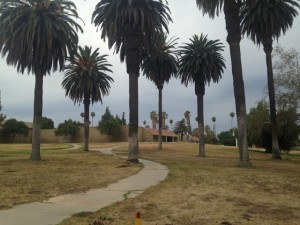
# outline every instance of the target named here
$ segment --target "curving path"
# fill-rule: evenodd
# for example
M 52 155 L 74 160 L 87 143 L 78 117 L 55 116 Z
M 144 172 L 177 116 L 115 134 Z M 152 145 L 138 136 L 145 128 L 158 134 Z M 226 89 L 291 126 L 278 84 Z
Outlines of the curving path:
M 20 205 L 19 205 L 7 210 L 0 210 L 0 225 L 49 225 L 56 224 L 76 213 L 83 212 L 93 212 L 111 204 L 125 199 L 125 197 L 135 197 L 151 186 L 155 185 L 164 180 L 168 174 L 168 169 L 164 165 L 148 160 L 140 159 L 140 161 L 144 166 L 140 172 L 134 175 L 121 180 L 104 188 L 90 190 L 85 193 L 73 194 L 68 194 L 55 197 L 43 202 L 38 202 Z M 105 154 L 113 154 L 112 152 L 113 148 L 108 148 L 104 149 L 96 149 L 93 151 L 99 151 Z M 72 148 L 77 148 L 81 146 L 74 144 Z

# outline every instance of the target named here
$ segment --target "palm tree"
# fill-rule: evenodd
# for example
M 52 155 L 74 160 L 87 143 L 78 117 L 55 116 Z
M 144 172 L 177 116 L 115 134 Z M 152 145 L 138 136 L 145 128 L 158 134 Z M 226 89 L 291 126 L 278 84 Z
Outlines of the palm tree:
M 204 128 L 203 103 L 203 99 L 205 92 L 205 85 L 210 83 L 211 81 L 216 82 L 220 80 L 222 72 L 225 67 L 224 59 L 220 52 L 223 51 L 224 46 L 217 40 L 209 40 L 202 33 L 201 36 L 194 35 L 192 39 L 190 39 L 190 43 L 186 43 L 181 47 L 180 51 L 179 70 L 178 77 L 181 78 L 181 82 L 187 86 L 189 82 L 195 83 L 195 93 L 197 97 L 197 106 L 198 128 L 200 133 L 199 148 L 199 156 L 204 157 L 205 155 Z
M 278 39 L 281 34 L 286 32 L 292 26 L 294 18 L 298 15 L 296 7 L 300 8 L 300 5 L 294 0 L 263 0 L 257 1 L 250 1 L 244 4 L 241 11 L 241 15 L 242 21 L 241 20 L 242 33 L 250 37 L 253 42 L 260 45 L 262 42 L 266 56 L 268 87 L 270 110 L 270 115 L 272 134 L 272 157 L 275 159 L 281 159 L 279 148 L 277 131 L 276 108 L 272 62 L 272 47 L 273 39 Z
M 173 130 L 172 123 L 173 125 L 173 119 L 170 119 L 169 122 L 171 125 L 171 130 Z
M 246 110 L 246 105 L 244 83 L 243 78 L 241 58 L 240 45 L 241 38 L 240 17 L 240 8 L 244 0 L 196 0 L 196 3 L 199 9 L 203 11 L 203 14 L 207 14 L 213 19 L 215 15 L 219 16 L 220 11 L 224 10 L 226 27 L 228 35 L 227 36 L 227 41 L 229 45 L 230 49 L 231 63 L 233 79 L 233 83 L 235 100 L 237 119 L 239 139 L 239 160 L 241 166 L 251 166 L 251 163 L 249 157 L 247 137 Z
M 41 160 L 40 151 L 41 122 L 43 99 L 43 78 L 46 74 L 50 74 L 50 71 L 63 70 L 65 64 L 66 56 L 77 47 L 78 39 L 77 32 L 83 29 L 76 23 L 74 19 L 79 18 L 77 13 L 75 4 L 71 1 L 47 0 L 13 0 L 11 1 L 1 1 L 0 8 L 0 50 L 2 56 L 6 56 L 7 65 L 12 65 L 17 67 L 17 71 L 22 73 L 27 69 L 28 73 L 32 72 L 35 76 L 34 105 L 33 125 L 32 136 L 32 150 L 30 160 Z
M 92 122 L 92 128 L 93 126 L 93 119 L 95 116 L 96 115 L 95 112 L 91 112 Z
M 235 113 L 233 112 L 230 113 L 231 121 L 231 130 L 233 127 L 233 119 L 235 115 Z
M 166 123 L 166 119 L 168 118 L 168 114 L 164 111 L 163 113 L 162 111 L 162 129 L 166 130 L 165 129 L 167 128 Z
M 191 125 L 190 120 L 191 112 L 189 111 L 185 111 L 184 116 L 184 117 L 186 120 L 187 124 L 189 128 L 190 129 L 191 129 Z
M 180 135 L 180 139 L 181 141 L 183 140 L 183 136 L 187 131 L 188 128 L 187 127 L 186 123 L 184 119 L 180 120 L 182 121 L 177 121 L 175 124 L 174 129 L 174 133 L 178 135 Z
M 167 84 L 173 75 L 174 76 L 177 72 L 177 62 L 175 52 L 176 39 L 172 38 L 168 40 L 166 34 L 161 33 L 157 35 L 151 48 L 149 52 L 145 52 L 143 58 L 142 69 L 145 76 L 149 79 L 154 82 L 159 92 L 158 108 L 159 128 L 158 142 L 159 144 L 158 149 L 162 149 L 162 131 L 163 127 L 162 124 L 163 119 L 162 110 L 162 92 L 165 81 Z
M 80 115 L 82 118 L 82 123 L 84 123 L 84 112 L 81 112 Z
M 116 53 L 120 52 L 120 57 L 122 62 L 126 59 L 127 72 L 129 76 L 129 108 L 130 112 L 129 119 L 129 144 L 128 161 L 133 162 L 138 162 L 138 156 L 139 152 L 138 143 L 138 80 L 141 61 L 141 57 L 143 48 L 149 48 L 154 35 L 157 32 L 168 31 L 168 22 L 172 21 L 169 15 L 170 12 L 168 7 L 164 3 L 151 0 L 100 0 L 95 9 L 92 16 L 92 21 L 95 26 L 99 27 L 102 32 L 101 37 L 103 39 L 107 38 L 109 47 L 110 48 L 114 47 Z
M 62 85 L 65 90 L 67 96 L 69 96 L 74 102 L 74 104 L 83 102 L 84 108 L 84 151 L 89 151 L 88 139 L 89 141 L 89 109 L 90 103 L 100 102 L 102 103 L 103 96 L 108 95 L 110 88 L 110 82 L 113 82 L 113 79 L 107 75 L 107 72 L 113 72 L 108 68 L 112 65 L 108 63 L 106 59 L 107 55 L 100 55 L 97 47 L 96 51 L 92 51 L 92 48 L 87 46 L 83 47 L 79 46 L 77 52 L 74 52 L 74 56 L 69 59 L 69 64 L 65 68 L 65 74 L 63 82 L 62 80 Z
M 216 126 L 215 121 L 216 123 L 216 117 L 213 116 L 212 118 L 213 126 L 213 131 L 215 136 L 217 136 L 216 133 Z
M 156 129 L 157 117 L 157 112 L 156 111 L 152 111 L 150 112 L 150 116 L 152 123 L 152 129 Z

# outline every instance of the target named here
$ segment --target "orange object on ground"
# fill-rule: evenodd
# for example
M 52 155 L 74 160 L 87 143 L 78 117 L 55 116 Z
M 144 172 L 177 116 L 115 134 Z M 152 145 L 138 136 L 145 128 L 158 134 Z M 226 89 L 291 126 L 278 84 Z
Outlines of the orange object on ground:
M 142 225 L 141 220 L 141 216 L 139 210 L 136 214 L 135 222 L 134 225 Z

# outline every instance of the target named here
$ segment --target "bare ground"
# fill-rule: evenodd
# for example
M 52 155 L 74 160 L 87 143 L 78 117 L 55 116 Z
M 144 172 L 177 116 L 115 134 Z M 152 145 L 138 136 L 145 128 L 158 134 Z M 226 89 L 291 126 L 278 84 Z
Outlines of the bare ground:
M 141 211 L 143 225 L 208 225 L 212 224 L 225 225 L 236 224 L 257 225 L 279 225 L 283 224 L 300 225 L 300 155 L 283 155 L 283 160 L 272 160 L 271 155 L 255 152 L 250 153 L 253 168 L 242 168 L 238 166 L 238 149 L 221 146 L 207 146 L 207 157 L 203 158 L 197 157 L 197 144 L 178 143 L 164 144 L 164 150 L 157 150 L 157 143 L 140 144 L 141 157 L 151 159 L 167 165 L 170 170 L 168 178 L 159 185 L 149 189 L 139 196 L 113 205 L 100 210 L 96 213 L 82 213 L 64 221 L 61 225 L 133 225 L 136 211 Z M 119 153 L 126 154 L 126 148 L 122 148 Z
M 26 203 L 46 200 L 49 198 L 63 194 L 83 192 L 90 189 L 103 187 L 118 180 L 138 172 L 141 168 L 138 166 L 132 166 L 120 167 L 124 164 L 124 160 L 114 156 L 109 156 L 93 151 L 85 152 L 81 149 L 68 149 L 72 145 L 64 144 L 43 144 L 41 152 L 42 158 L 41 162 L 33 162 L 29 160 L 31 145 L 27 144 L 10 145 L 0 144 L 0 210 L 11 207 L 15 205 Z M 117 144 L 91 144 L 89 148 L 106 148 Z

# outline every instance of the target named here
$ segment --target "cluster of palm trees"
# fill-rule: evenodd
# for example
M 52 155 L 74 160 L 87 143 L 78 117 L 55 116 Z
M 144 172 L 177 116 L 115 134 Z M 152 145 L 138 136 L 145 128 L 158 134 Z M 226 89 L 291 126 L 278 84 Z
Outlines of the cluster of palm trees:
M 179 78 L 183 84 L 195 83 L 195 92 L 197 96 L 198 126 L 200 134 L 200 139 L 204 143 L 199 144 L 199 155 L 205 156 L 204 142 L 203 109 L 203 97 L 205 93 L 205 85 L 211 82 L 218 82 L 225 67 L 224 59 L 221 54 L 224 47 L 218 40 L 210 40 L 203 34 L 194 36 L 178 50 L 175 50 L 177 38 L 167 39 L 168 25 L 171 20 L 169 7 L 163 1 L 149 0 L 100 0 L 92 15 L 92 22 L 101 32 L 101 38 L 108 41 L 109 48 L 114 48 L 115 52 L 120 54 L 121 62 L 125 61 L 129 80 L 129 142 L 128 161 L 138 162 L 138 79 L 141 68 L 146 76 L 155 83 L 159 91 L 159 114 L 162 114 L 162 91 L 164 84 L 173 76 Z M 84 120 L 85 128 L 89 121 L 89 105 L 94 102 L 101 101 L 103 96 L 109 93 L 110 83 L 114 80 L 106 74 L 110 71 L 105 55 L 100 56 L 97 48 L 94 52 L 89 46 L 78 47 L 78 31 L 84 32 L 75 19 L 80 19 L 76 11 L 76 6 L 72 1 L 50 0 L 13 0 L 0 2 L 0 52 L 6 57 L 7 63 L 16 66 L 18 71 L 22 73 L 26 70 L 35 74 L 36 81 L 35 90 L 32 149 L 31 160 L 40 160 L 40 129 L 42 109 L 43 76 L 53 70 L 66 70 L 64 80 L 62 84 L 68 96 L 76 103 L 84 102 Z M 277 38 L 291 26 L 294 18 L 297 14 L 295 7 L 300 7 L 296 0 L 195 0 L 198 8 L 213 18 L 223 10 L 225 15 L 226 27 L 228 34 L 227 39 L 230 49 L 239 138 L 240 166 L 251 166 L 248 152 L 245 95 L 241 59 L 240 44 L 242 31 L 257 43 L 263 43 L 267 61 L 271 115 L 274 159 L 280 157 L 276 143 L 276 111 L 273 99 L 271 55 L 273 38 Z M 88 130 L 85 130 L 85 137 L 88 137 Z M 161 126 L 161 116 L 159 116 L 159 125 Z M 70 62 L 66 67 L 65 61 Z M 84 149 L 88 148 L 87 142 Z

